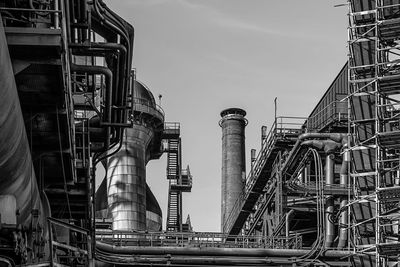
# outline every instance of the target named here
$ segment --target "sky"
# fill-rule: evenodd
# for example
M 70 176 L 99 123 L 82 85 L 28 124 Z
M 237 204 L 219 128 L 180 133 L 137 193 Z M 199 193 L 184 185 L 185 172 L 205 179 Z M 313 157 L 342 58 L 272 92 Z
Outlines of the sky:
M 221 172 L 221 130 L 218 124 L 221 110 L 231 107 L 238 107 L 247 111 L 248 125 L 246 129 L 246 152 L 247 171 L 250 170 L 250 152 L 251 148 L 260 149 L 261 125 L 271 126 L 274 120 L 274 98 L 277 98 L 277 116 L 296 116 L 307 117 L 341 69 L 347 59 L 347 7 L 333 7 L 344 3 L 344 0 L 150 0 L 105 0 L 105 4 L 135 27 L 133 67 L 137 69 L 137 79 L 148 86 L 156 98 L 162 94 L 161 105 L 166 115 L 166 122 L 181 122 L 183 165 L 189 165 L 193 178 L 192 193 L 184 193 L 183 204 L 183 219 L 189 214 L 194 231 L 220 232 Z M 161 159 L 149 162 L 147 166 L 147 181 L 163 210 L 164 230 L 167 211 L 168 183 L 166 176 L 166 154 Z

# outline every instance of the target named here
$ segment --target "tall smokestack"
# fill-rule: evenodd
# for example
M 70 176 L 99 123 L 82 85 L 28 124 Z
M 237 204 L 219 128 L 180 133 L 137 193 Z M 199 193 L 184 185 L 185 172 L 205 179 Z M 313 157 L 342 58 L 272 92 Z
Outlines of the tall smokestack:
M 226 223 L 235 203 L 240 196 L 244 189 L 245 169 L 245 127 L 247 124 L 247 120 L 243 117 L 247 114 L 244 110 L 237 108 L 230 108 L 222 111 L 221 116 L 222 118 L 219 123 L 222 129 L 222 169 L 221 212 L 221 230 L 224 234 L 228 231 Z

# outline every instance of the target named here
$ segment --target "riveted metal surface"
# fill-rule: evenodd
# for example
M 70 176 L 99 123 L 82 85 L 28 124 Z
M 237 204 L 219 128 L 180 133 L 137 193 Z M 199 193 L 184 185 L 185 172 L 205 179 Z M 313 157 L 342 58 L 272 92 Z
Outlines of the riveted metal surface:
M 108 207 L 111 212 L 113 220 L 113 230 L 146 230 L 146 165 L 149 157 L 147 151 L 150 142 L 154 134 L 152 129 L 140 124 L 135 124 L 133 128 L 125 129 L 122 149 L 109 159 L 107 176 L 108 198 Z

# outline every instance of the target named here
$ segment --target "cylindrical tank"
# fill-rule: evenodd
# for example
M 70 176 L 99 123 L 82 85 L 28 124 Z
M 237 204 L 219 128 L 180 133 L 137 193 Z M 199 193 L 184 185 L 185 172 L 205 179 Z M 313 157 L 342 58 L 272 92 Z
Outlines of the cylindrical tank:
M 111 213 L 113 222 L 112 229 L 121 231 L 140 230 L 146 230 L 146 164 L 152 157 L 154 146 L 161 147 L 161 144 L 157 144 L 154 140 L 156 128 L 163 123 L 163 115 L 158 110 L 153 96 L 149 90 L 141 83 L 134 81 L 134 88 L 132 102 L 132 127 L 124 130 L 124 135 L 121 149 L 117 153 L 110 157 L 108 161 L 107 182 L 108 208 Z
M 244 110 L 237 108 L 230 108 L 222 111 L 221 116 L 222 118 L 219 123 L 222 129 L 222 169 L 221 208 L 221 231 L 225 233 L 229 230 L 225 228 L 229 216 L 235 203 L 242 193 L 244 189 L 245 173 L 245 126 L 247 125 L 247 121 L 245 118 L 246 113 Z
M 28 228 L 32 225 L 32 211 L 37 210 L 44 226 L 45 220 L 49 214 L 48 205 L 42 205 L 40 194 L 37 183 L 27 136 L 15 81 L 2 21 L 0 15 L 0 118 L 0 196 L 8 196 L 4 200 L 11 196 L 15 196 L 15 204 L 19 215 L 15 218 L 5 218 L 7 214 L 1 214 L 1 222 L 11 220 Z M 1 201 L 1 207 L 8 201 Z M 7 207 L 11 210 L 11 205 Z

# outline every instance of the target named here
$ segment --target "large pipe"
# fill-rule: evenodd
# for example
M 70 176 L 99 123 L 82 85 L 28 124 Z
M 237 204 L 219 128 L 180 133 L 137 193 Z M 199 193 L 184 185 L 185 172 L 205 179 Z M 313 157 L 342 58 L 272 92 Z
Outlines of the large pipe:
M 127 246 L 116 246 L 97 241 L 96 246 L 97 249 L 102 252 L 115 254 L 135 255 L 188 255 L 211 256 L 251 257 L 299 257 L 307 254 L 310 251 L 306 249 L 277 249 L 255 248 L 228 248 L 206 247 L 149 247 Z M 326 250 L 321 253 L 321 258 L 344 258 L 352 255 L 352 251 Z
M 222 111 L 221 116 L 222 118 L 219 123 L 222 129 L 222 170 L 221 211 L 221 230 L 224 234 L 229 230 L 225 228 L 229 216 L 237 200 L 243 192 L 244 188 L 245 166 L 245 126 L 247 125 L 247 121 L 245 118 L 246 113 L 244 110 L 237 108 L 230 108 Z
M 16 199 L 18 213 L 16 222 L 29 228 L 32 218 L 32 210 L 39 210 L 39 215 L 43 220 L 47 216 L 49 211 L 45 211 L 42 205 L 37 183 L 27 136 L 15 81 L 7 43 L 1 16 L 0 17 L 0 116 L 0 195 L 13 195 Z
M 329 195 L 326 200 L 325 215 L 325 247 L 327 248 L 331 248 L 333 244 L 335 237 L 335 227 L 333 219 L 334 207 L 334 197 L 331 195 Z M 327 186 L 333 185 L 334 183 L 335 167 L 335 155 L 333 154 L 329 154 L 326 156 L 325 173 L 325 182 Z
M 149 159 L 147 149 L 154 134 L 153 129 L 136 123 L 132 128 L 128 128 L 124 130 L 123 144 L 121 150 L 109 158 L 108 163 L 107 181 L 108 189 L 108 207 L 111 212 L 113 220 L 112 230 L 146 230 L 146 165 Z

